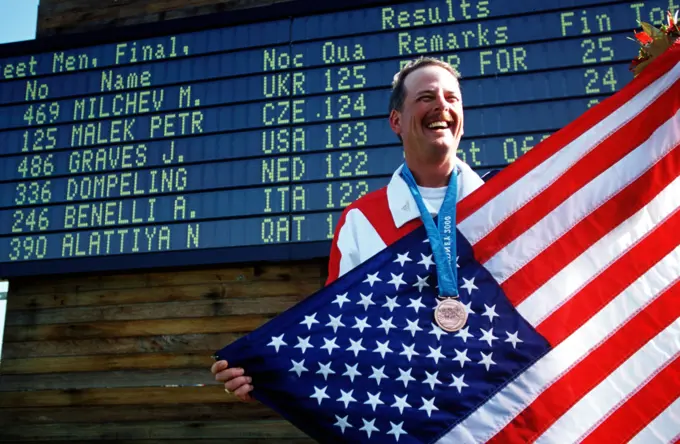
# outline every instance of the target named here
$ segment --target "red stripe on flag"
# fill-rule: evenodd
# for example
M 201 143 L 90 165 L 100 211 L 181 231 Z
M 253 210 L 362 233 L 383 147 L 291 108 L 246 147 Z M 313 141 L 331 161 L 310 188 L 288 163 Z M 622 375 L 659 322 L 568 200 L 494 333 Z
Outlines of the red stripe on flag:
M 505 168 L 482 187 L 478 188 L 459 203 L 457 209 L 457 222 L 460 223 L 517 181 L 556 153 L 610 115 L 668 71 L 680 60 L 680 44 L 676 43 L 673 47 L 664 52 L 637 77 L 618 92 L 596 106 L 588 110 L 581 116 L 523 155 L 513 164 L 513 168 Z
M 592 280 L 577 293 L 537 326 L 536 330 L 548 340 L 554 348 L 577 330 L 594 315 L 641 276 L 678 246 L 677 234 L 680 230 L 680 211 L 676 210 L 671 216 L 600 274 L 597 279 Z
M 623 443 L 627 442 L 636 435 L 680 396 L 680 356 L 676 356 L 674 360 L 656 375 L 645 385 L 598 426 L 581 441 L 582 444 L 597 444 L 605 442 L 612 443 Z
M 552 277 L 610 231 L 637 212 L 680 175 L 680 145 L 677 145 L 653 167 L 582 220 L 566 233 L 505 281 L 501 286 L 511 303 L 516 306 L 543 285 Z
M 680 292 L 680 280 L 665 291 L 611 336 L 548 388 L 489 442 L 499 443 L 521 443 L 532 442 L 585 395 L 602 381 L 640 348 L 677 319 L 680 314 L 680 305 L 678 299 Z
M 671 118 L 680 108 L 680 81 L 678 81 L 652 104 L 645 112 L 638 115 L 622 128 L 611 135 L 576 163 L 540 193 L 507 218 L 474 245 L 475 257 L 481 263 L 486 262 L 503 248 L 544 217 L 578 190 L 628 154 L 649 138 L 656 129 Z

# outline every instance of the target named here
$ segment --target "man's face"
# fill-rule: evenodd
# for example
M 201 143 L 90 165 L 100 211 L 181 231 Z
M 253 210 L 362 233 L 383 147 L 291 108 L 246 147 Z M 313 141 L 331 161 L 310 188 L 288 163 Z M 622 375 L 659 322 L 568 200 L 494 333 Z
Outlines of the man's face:
M 393 110 L 390 116 L 390 124 L 394 132 L 402 136 L 405 152 L 419 158 L 432 159 L 437 159 L 452 152 L 454 156 L 463 133 L 463 113 L 461 92 L 458 81 L 447 69 L 434 65 L 430 65 L 415 70 L 407 76 L 404 83 L 406 95 L 401 112 Z

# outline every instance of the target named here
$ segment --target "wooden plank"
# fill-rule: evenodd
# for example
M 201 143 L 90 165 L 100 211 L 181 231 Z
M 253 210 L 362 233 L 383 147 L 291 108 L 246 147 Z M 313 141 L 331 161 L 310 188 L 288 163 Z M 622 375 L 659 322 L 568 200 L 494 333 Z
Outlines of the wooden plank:
M 3 360 L 0 369 L 4 375 L 20 374 L 31 374 L 104 371 L 143 369 L 197 368 L 209 368 L 214 361 L 210 356 L 217 350 L 207 350 L 181 354 L 151 353 L 125 355 L 109 355 L 64 357 L 10 359 Z
M 304 299 L 308 295 L 288 295 L 263 298 L 250 297 L 246 298 L 232 298 L 221 300 L 213 300 L 178 302 L 135 304 L 117 305 L 101 307 L 86 307 L 15 311 L 6 313 L 6 326 L 77 323 L 101 321 L 123 321 L 153 319 L 170 319 L 238 315 L 263 314 L 279 314 Z
M 221 404 L 233 402 L 240 402 L 233 396 L 225 393 L 221 384 L 217 383 L 209 386 L 195 387 L 107 388 L 75 390 L 55 390 L 11 392 L 4 392 L 0 398 L 0 408 L 39 407 L 56 407 L 100 405 L 145 405 L 214 403 Z
M 138 370 L 90 372 L 73 372 L 61 373 L 51 372 L 39 375 L 31 374 L 0 374 L 0 392 L 28 390 L 77 389 L 100 388 L 158 387 L 171 386 L 187 386 L 208 385 L 217 383 L 209 370 L 212 361 L 208 361 L 203 367 L 186 369 Z
M 118 274 L 83 276 L 51 276 L 37 280 L 33 278 L 20 278 L 12 280 L 9 297 L 13 295 L 44 294 L 58 294 L 104 290 L 149 288 L 161 286 L 170 286 L 215 283 L 240 282 L 258 280 L 269 280 L 288 281 L 311 278 L 321 278 L 324 271 L 325 266 L 321 260 L 281 265 L 275 264 L 183 271 L 169 271 L 133 274 Z
M 223 333 L 248 332 L 257 328 L 275 316 L 273 315 L 242 315 L 238 316 L 208 317 L 185 319 L 142 320 L 134 321 L 113 321 L 86 323 L 56 324 L 29 326 L 6 326 L 4 342 L 34 341 L 71 339 L 98 338 L 128 337 L 158 335 L 171 335 L 205 333 Z
M 210 444 L 225 444 L 224 438 L 217 438 L 215 439 L 172 439 L 171 441 L 165 440 L 148 439 L 132 440 L 118 440 L 112 441 L 118 444 Z M 227 444 L 272 444 L 271 438 L 230 438 Z M 318 442 L 308 438 L 277 438 L 275 441 L 276 444 L 315 444 Z M 74 440 L 68 439 L 64 441 L 56 439 L 50 439 L 49 442 L 66 442 L 69 444 L 92 444 L 93 440 Z M 27 442 L 26 440 L 18 440 L 13 439 L 9 440 L 5 440 L 3 444 Z M 30 442 L 36 442 L 33 438 Z
M 0 440 L 34 440 L 75 439 L 107 440 L 114 439 L 195 439 L 218 438 L 225 439 L 248 438 L 266 438 L 270 439 L 289 438 L 306 438 L 305 434 L 285 420 L 261 420 L 257 421 L 217 421 L 128 423 L 90 424 L 79 423 L 75 424 L 36 424 L 28 428 L 22 425 L 10 425 L 3 427 L 0 431 Z
M 20 295 L 31 294 L 46 294 L 80 292 L 117 289 L 144 288 L 182 284 L 197 284 L 211 282 L 235 282 L 253 279 L 255 272 L 254 267 L 240 267 L 238 268 L 208 269 L 195 271 L 140 273 L 132 274 L 105 274 L 86 276 L 73 276 L 67 275 L 40 279 L 20 278 L 12 281 L 12 294 Z
M 217 350 L 243 336 L 243 333 L 217 333 L 211 334 L 164 335 L 143 337 L 78 339 L 22 342 L 4 342 L 2 353 L 3 359 L 32 358 L 39 358 L 57 356 L 70 356 L 116 354 L 159 353 L 192 353 L 198 350 Z M 93 360 L 99 359 L 97 356 L 93 356 Z
M 223 404 L 205 404 L 153 405 L 138 406 L 120 405 L 61 407 L 29 407 L 6 409 L 0 410 L 0 427 L 9 424 L 29 424 L 70 423 L 74 422 L 89 423 L 155 421 L 184 421 L 282 419 L 280 415 L 260 402 L 248 403 L 236 402 Z
M 19 310 L 29 310 L 70 307 L 120 305 L 124 304 L 210 300 L 211 301 L 228 300 L 232 298 L 281 296 L 286 295 L 310 295 L 323 287 L 318 278 L 308 278 L 289 281 L 278 280 L 255 281 L 251 282 L 207 283 L 188 285 L 128 289 L 118 290 L 102 290 L 83 292 L 59 293 L 51 293 L 32 295 L 10 294 L 7 303 L 8 312 Z

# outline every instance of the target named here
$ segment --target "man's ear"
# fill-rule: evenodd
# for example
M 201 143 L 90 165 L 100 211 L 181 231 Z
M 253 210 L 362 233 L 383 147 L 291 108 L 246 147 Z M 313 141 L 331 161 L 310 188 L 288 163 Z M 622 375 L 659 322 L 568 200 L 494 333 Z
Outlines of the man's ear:
M 390 127 L 396 135 L 401 136 L 401 115 L 398 111 L 394 110 L 393 109 L 390 113 L 389 118 Z

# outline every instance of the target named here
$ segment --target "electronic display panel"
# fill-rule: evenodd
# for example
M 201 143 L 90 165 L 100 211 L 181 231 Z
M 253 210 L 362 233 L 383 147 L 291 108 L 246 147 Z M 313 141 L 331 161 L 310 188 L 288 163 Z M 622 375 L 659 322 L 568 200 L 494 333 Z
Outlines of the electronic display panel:
M 300 1 L 200 20 L 180 20 L 123 29 L 115 35 L 105 32 L 0 46 L 0 277 L 27 275 L 235 263 L 246 261 L 300 259 L 326 256 L 340 213 L 352 201 L 387 184 L 394 170 L 404 161 L 401 145 L 387 123 L 390 82 L 404 62 L 425 54 L 447 60 L 461 72 L 466 131 L 457 155 L 481 174 L 504 167 L 633 79 L 628 67 L 638 48 L 628 39 L 640 20 L 660 24 L 667 9 L 678 9 L 673 1 L 525 0 L 516 3 L 498 0 L 439 0 L 422 2 L 334 2 L 332 6 Z

